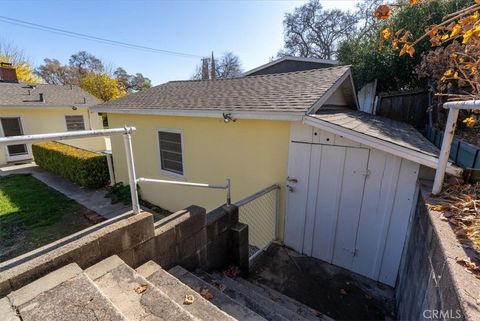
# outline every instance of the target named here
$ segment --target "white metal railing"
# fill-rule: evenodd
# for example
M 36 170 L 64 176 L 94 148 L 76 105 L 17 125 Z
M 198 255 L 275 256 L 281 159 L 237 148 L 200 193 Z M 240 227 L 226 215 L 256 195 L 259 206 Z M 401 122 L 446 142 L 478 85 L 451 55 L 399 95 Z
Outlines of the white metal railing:
M 233 204 L 239 208 L 239 221 L 249 226 L 249 232 L 250 260 L 252 260 L 265 249 L 268 248 L 271 243 L 276 240 L 278 235 L 279 205 L 279 196 L 280 186 L 275 184 L 263 189 Z
M 460 109 L 480 110 L 480 100 L 471 100 L 469 101 L 456 101 L 448 102 L 443 105 L 444 108 L 449 110 L 447 122 L 445 128 L 445 133 L 443 139 L 438 163 L 434 181 L 432 191 L 433 195 L 438 195 L 441 191 L 448 162 L 451 148 L 452 141 L 454 136 L 456 125 Z
M 163 180 L 143 178 L 138 178 L 136 183 L 145 182 L 149 183 L 168 184 L 185 186 L 201 188 L 220 189 L 226 190 L 226 204 L 229 205 L 231 204 L 231 186 L 230 179 L 227 179 L 225 185 L 218 185 L 202 183 L 183 182 L 179 181 Z
M 0 146 L 5 145 L 25 144 L 30 143 L 45 141 L 57 140 L 76 139 L 88 137 L 103 136 L 118 135 L 122 134 L 124 137 L 124 143 L 127 161 L 127 165 L 132 204 L 132 209 L 135 214 L 140 213 L 140 209 L 137 184 L 140 182 L 146 182 L 164 184 L 170 184 L 194 187 L 216 189 L 222 189 L 227 191 L 226 199 L 227 205 L 231 205 L 231 186 L 230 179 L 227 179 L 225 185 L 218 185 L 199 183 L 195 183 L 176 181 L 162 180 L 143 178 L 136 179 L 134 159 L 132 145 L 131 135 L 136 131 L 136 127 L 126 127 L 124 128 L 118 128 L 98 130 L 91 130 L 64 132 L 18 136 L 0 137 Z

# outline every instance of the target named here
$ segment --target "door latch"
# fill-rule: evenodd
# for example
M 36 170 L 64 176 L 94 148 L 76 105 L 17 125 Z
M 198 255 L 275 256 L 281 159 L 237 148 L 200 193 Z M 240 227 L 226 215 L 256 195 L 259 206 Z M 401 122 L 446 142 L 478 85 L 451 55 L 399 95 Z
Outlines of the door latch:
M 287 184 L 286 187 L 287 188 L 289 192 L 293 192 L 294 190 L 295 189 L 291 186 Z
M 288 176 L 287 179 L 288 182 L 297 183 L 298 183 L 298 179 L 294 178 L 292 178 Z

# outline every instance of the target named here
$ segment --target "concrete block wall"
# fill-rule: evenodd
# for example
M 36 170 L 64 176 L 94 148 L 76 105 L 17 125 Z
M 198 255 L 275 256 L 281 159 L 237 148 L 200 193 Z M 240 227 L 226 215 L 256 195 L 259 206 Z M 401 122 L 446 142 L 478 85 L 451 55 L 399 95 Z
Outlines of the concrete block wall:
M 248 227 L 238 221 L 238 208 L 234 206 L 222 206 L 207 214 L 204 208 L 191 206 L 186 209 L 175 213 L 155 223 L 152 214 L 144 212 L 137 215 L 127 214 L 113 222 L 107 221 L 36 250 L 0 264 L 0 298 L 5 295 L 61 267 L 74 262 L 84 269 L 112 255 L 117 255 L 134 269 L 151 259 L 166 269 L 178 265 L 191 270 L 198 268 L 208 271 L 223 268 L 230 264 L 234 264 L 244 269 L 243 273 L 248 273 Z
M 405 249 L 395 291 L 397 306 L 397 320 L 480 320 L 480 306 L 475 301 L 475 294 L 479 294 L 480 281 L 472 275 L 465 271 L 463 267 L 456 263 L 456 257 L 464 257 L 466 254 L 456 239 L 454 234 L 447 222 L 440 220 L 440 213 L 427 210 L 425 201 L 429 196 L 429 189 L 424 189 L 419 197 L 415 214 L 411 223 L 411 229 L 410 236 Z

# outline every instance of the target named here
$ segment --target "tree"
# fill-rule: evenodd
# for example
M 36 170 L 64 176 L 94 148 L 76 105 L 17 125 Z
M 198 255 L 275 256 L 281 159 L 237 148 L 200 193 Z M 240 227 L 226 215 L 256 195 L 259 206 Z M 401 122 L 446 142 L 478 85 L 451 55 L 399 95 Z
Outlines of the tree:
M 302 6 L 295 9 L 293 13 L 287 13 L 283 21 L 284 27 L 284 48 L 279 52 L 279 56 L 290 55 L 305 57 L 311 57 L 323 59 L 332 59 L 336 56 L 337 46 L 341 41 L 346 39 L 356 31 L 356 26 L 359 18 L 354 14 L 337 9 L 329 10 L 324 10 L 319 0 L 311 0 Z
M 243 72 L 241 64 L 239 57 L 232 52 L 225 52 L 219 59 L 215 59 L 212 52 L 212 58 L 202 58 L 202 62 L 196 66 L 192 79 L 197 80 L 204 79 L 208 79 L 212 80 L 217 79 L 225 79 L 230 78 L 239 77 Z M 212 61 L 214 61 L 214 66 L 212 65 Z M 211 77 L 213 73 L 214 77 Z
M 123 91 L 128 92 L 140 91 L 151 87 L 151 80 L 145 77 L 140 73 L 136 73 L 135 75 L 131 75 L 127 73 L 125 69 L 118 67 L 113 74 L 113 75 L 118 82 L 120 87 Z
M 21 50 L 11 44 L 0 43 L 0 62 L 11 63 L 16 70 L 17 77 L 19 81 L 30 83 L 40 83 L 41 79 L 37 76 L 34 73 L 30 63 L 28 61 Z
M 85 51 L 80 51 L 75 54 L 71 55 L 69 61 L 69 65 L 72 70 L 78 75 L 79 79 L 86 75 L 90 73 L 100 74 L 105 72 L 105 67 L 101 60 L 95 56 Z
M 100 74 L 90 73 L 84 76 L 80 81 L 79 86 L 91 94 L 103 101 L 107 101 L 119 98 L 125 95 L 125 91 L 122 91 L 117 80 L 104 73 Z
M 399 55 L 397 50 L 391 46 L 381 46 L 382 32 L 387 27 L 391 30 L 412 30 L 412 37 L 420 37 L 425 29 L 434 24 L 441 22 L 444 16 L 453 12 L 468 1 L 460 0 L 456 3 L 448 0 L 429 0 L 414 8 L 410 6 L 402 6 L 386 21 L 376 22 L 368 26 L 340 44 L 338 59 L 340 63 L 353 65 L 354 76 L 357 88 L 378 78 L 378 90 L 398 90 L 425 86 L 425 79 L 419 79 L 414 71 L 421 62 L 421 54 L 431 49 L 431 44 L 427 41 L 419 43 L 416 49 L 419 54 L 411 58 Z M 366 0 L 364 4 L 366 7 L 369 3 L 378 4 L 375 0 Z
M 46 58 L 44 60 L 44 64 L 39 66 L 36 70 L 35 73 L 43 79 L 46 83 L 55 85 L 59 85 L 76 84 L 77 80 L 76 77 L 69 66 L 61 64 L 59 60 Z

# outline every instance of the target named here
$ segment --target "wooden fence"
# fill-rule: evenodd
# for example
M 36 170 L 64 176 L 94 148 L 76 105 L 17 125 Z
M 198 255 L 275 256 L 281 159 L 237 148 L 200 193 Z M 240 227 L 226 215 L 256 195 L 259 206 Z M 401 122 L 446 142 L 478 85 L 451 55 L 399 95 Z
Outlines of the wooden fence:
M 392 119 L 409 123 L 410 124 L 417 128 L 423 128 L 427 122 L 427 109 L 429 105 L 429 95 L 428 91 L 418 90 L 416 91 L 410 91 L 394 93 L 380 93 L 378 96 L 378 100 L 376 105 L 375 114 L 383 116 Z
M 450 159 L 456 164 L 464 168 L 480 169 L 480 148 L 454 137 L 450 154 Z M 441 148 L 444 132 L 434 127 L 426 126 L 426 136 L 433 144 L 439 148 Z

